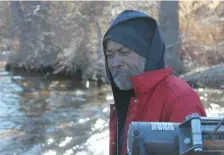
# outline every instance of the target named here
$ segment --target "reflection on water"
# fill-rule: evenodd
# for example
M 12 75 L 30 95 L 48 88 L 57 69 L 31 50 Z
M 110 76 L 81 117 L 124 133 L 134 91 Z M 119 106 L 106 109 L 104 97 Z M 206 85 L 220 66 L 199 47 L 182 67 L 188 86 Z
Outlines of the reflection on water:
M 7 155 L 63 155 L 78 154 L 82 155 L 87 154 L 108 154 L 108 109 L 110 100 L 107 99 L 111 94 L 109 87 L 97 88 L 95 83 L 91 83 L 86 85 L 86 83 L 72 83 L 75 87 L 71 88 L 71 81 L 66 80 L 56 81 L 47 81 L 40 77 L 28 78 L 30 77 L 12 76 L 7 72 L 2 69 L 0 72 L 0 140 L 0 155 Z
M 212 89 L 198 89 L 196 90 L 200 96 L 200 98 L 204 104 L 204 105 L 206 108 L 206 112 L 208 116 L 212 116 L 216 117 L 220 116 L 224 116 L 224 90 Z
M 93 83 L 82 83 L 66 80 L 61 80 L 55 81 L 45 80 L 41 77 L 24 77 L 12 75 L 0 68 L 0 153 L 2 155 L 69 155 L 73 154 L 80 155 L 92 155 L 108 154 L 108 124 L 109 104 L 112 100 L 110 88 L 106 86 L 99 88 Z M 224 92 L 220 90 L 202 89 L 198 89 L 197 91 L 200 95 L 209 116 L 217 116 L 224 115 Z

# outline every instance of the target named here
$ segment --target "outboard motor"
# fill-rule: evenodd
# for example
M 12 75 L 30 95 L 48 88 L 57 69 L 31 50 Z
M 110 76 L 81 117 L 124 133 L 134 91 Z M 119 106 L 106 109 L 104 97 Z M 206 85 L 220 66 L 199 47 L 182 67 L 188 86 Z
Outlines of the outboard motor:
M 132 122 L 129 126 L 127 142 L 127 151 L 126 155 L 224 155 L 224 118 L 220 117 L 201 117 L 197 114 L 193 114 L 186 117 L 185 121 L 181 123 L 163 122 Z

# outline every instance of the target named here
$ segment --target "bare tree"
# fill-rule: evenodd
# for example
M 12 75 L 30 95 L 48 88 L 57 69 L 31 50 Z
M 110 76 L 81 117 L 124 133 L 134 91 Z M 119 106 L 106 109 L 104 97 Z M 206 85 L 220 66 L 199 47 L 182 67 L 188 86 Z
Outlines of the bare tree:
M 165 43 L 166 44 L 168 48 L 167 47 L 166 57 L 165 57 L 167 65 L 171 66 L 174 70 L 175 74 L 179 75 L 183 73 L 184 71 L 184 67 L 180 58 L 180 53 L 179 55 L 180 47 L 180 42 L 179 25 L 179 2 L 177 1 L 161 1 L 160 3 L 159 16 L 159 20 L 160 26 Z

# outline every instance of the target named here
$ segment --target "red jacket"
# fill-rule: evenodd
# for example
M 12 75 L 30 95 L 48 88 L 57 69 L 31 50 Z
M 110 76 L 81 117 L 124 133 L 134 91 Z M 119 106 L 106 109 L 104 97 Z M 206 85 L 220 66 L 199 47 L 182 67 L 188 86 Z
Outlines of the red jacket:
M 186 116 L 193 113 L 197 113 L 202 116 L 206 116 L 205 110 L 199 97 L 197 94 L 186 82 L 179 78 L 172 75 L 172 68 L 167 68 L 161 70 L 146 72 L 140 75 L 131 78 L 133 85 L 135 91 L 136 97 L 131 98 L 125 125 L 125 130 L 124 141 L 122 149 L 122 155 L 124 155 L 127 151 L 126 144 L 127 146 L 127 133 L 130 122 L 135 121 L 142 121 L 173 122 L 180 122 L 184 121 Z M 111 103 L 110 112 L 110 123 L 109 121 L 110 141 L 109 143 L 110 147 L 110 155 L 116 155 L 116 125 L 117 119 L 115 105 Z

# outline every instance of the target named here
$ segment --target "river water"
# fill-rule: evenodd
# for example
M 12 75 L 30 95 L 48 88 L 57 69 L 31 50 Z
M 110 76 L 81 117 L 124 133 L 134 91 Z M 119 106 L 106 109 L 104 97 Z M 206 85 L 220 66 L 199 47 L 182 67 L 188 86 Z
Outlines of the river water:
M 108 155 L 108 125 L 109 105 L 112 100 L 112 94 L 109 86 L 97 87 L 97 84 L 86 81 L 81 83 L 62 78 L 47 80 L 39 76 L 32 76 L 32 78 L 27 76 L 15 75 L 4 70 L 4 62 L 0 63 L 0 155 L 85 155 Z M 209 116 L 224 116 L 224 90 L 206 89 L 198 89 L 196 90 L 200 95 L 201 99 L 206 107 L 206 111 Z

